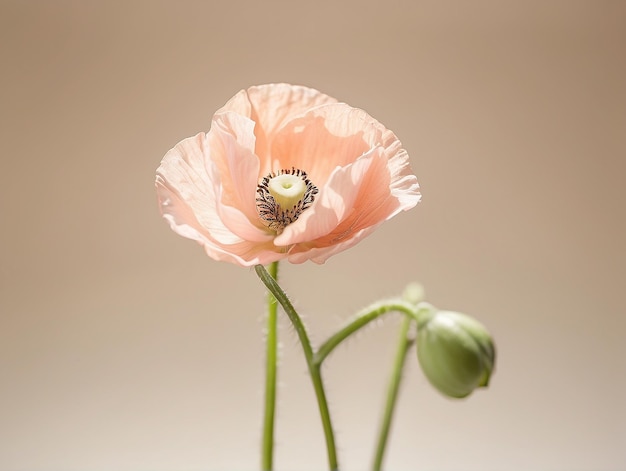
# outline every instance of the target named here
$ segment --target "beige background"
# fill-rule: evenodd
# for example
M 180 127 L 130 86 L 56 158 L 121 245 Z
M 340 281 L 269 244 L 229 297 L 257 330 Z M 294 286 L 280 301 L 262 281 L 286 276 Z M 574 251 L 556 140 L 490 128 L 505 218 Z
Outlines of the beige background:
M 177 2 L 4 1 L 0 5 L 2 176 L 0 196 L 0 470 L 258 470 L 262 390 L 264 290 L 251 270 L 211 261 L 196 244 L 173 234 L 158 214 L 152 180 L 160 159 L 177 141 L 208 128 L 212 113 L 241 88 L 276 80 L 309 85 L 366 110 L 397 133 L 408 150 L 423 190 L 423 202 L 413 211 L 400 215 L 353 249 L 332 258 L 326 265 L 283 266 L 281 276 L 318 342 L 350 315 L 374 299 L 398 293 L 411 280 L 423 281 L 432 304 L 477 315 L 496 335 L 499 359 L 492 387 L 460 402 L 444 399 L 428 386 L 411 354 L 387 461 L 388 470 L 626 470 L 625 263 L 626 5 L 613 1 L 469 2 L 374 1 L 298 2 Z M 325 371 L 344 470 L 367 470 L 399 319 L 392 316 L 377 328 L 367 330 L 333 356 Z M 283 320 L 276 470 L 318 470 L 327 468 L 321 429 L 302 357 L 293 330 Z

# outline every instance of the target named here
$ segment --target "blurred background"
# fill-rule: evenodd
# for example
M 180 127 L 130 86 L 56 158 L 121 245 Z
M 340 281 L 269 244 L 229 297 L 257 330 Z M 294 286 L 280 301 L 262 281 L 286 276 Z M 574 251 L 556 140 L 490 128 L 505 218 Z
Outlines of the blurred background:
M 395 132 L 409 152 L 424 198 L 413 211 L 399 215 L 357 246 L 330 259 L 324 266 L 281 264 L 280 278 L 307 322 L 314 340 L 320 342 L 355 312 L 376 299 L 399 294 L 411 280 L 424 283 L 428 300 L 440 308 L 464 311 L 480 319 L 495 335 L 499 357 L 491 387 L 460 401 L 447 400 L 430 387 L 410 354 L 386 461 L 387 470 L 626 470 L 626 349 L 624 342 L 626 119 L 626 4 L 612 1 L 316 1 L 0 1 L 0 130 L 3 146 L 0 197 L 0 470 L 118 471 L 258 470 L 262 409 L 264 289 L 252 270 L 210 260 L 199 246 L 174 234 L 159 215 L 154 188 L 155 171 L 163 155 L 181 139 L 208 130 L 212 114 L 239 90 L 255 84 L 285 82 L 308 85 L 365 110 Z M 400 318 L 393 315 L 350 341 L 330 358 L 324 369 L 343 470 L 369 469 Z M 283 318 L 275 469 L 297 471 L 327 469 L 323 436 L 303 356 L 292 329 Z

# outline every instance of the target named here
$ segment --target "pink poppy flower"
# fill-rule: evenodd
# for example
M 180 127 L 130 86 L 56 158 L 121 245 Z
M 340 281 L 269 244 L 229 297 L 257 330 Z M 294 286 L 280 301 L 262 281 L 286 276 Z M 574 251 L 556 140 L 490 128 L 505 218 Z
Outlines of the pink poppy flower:
M 410 168 L 408 156 L 395 135 L 362 110 L 351 107 L 313 89 L 285 84 L 270 84 L 243 89 L 214 114 L 209 131 L 183 140 L 166 154 L 157 170 L 156 185 L 161 213 L 175 232 L 200 243 L 211 258 L 246 266 L 264 264 L 283 259 L 300 264 L 307 260 L 322 264 L 331 256 L 356 244 L 382 223 L 402 211 L 414 207 L 420 199 L 419 186 Z

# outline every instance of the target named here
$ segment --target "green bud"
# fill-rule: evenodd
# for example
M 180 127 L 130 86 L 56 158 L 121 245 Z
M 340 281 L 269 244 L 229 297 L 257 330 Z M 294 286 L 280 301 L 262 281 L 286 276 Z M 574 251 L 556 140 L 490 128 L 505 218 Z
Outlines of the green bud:
M 417 352 L 418 360 L 424 373 L 432 385 L 444 395 L 455 398 L 462 398 L 468 396 L 475 388 L 487 386 L 495 364 L 495 348 L 491 337 L 483 325 L 469 316 L 460 313 L 448 311 L 437 311 L 428 320 L 418 327 L 417 342 Z

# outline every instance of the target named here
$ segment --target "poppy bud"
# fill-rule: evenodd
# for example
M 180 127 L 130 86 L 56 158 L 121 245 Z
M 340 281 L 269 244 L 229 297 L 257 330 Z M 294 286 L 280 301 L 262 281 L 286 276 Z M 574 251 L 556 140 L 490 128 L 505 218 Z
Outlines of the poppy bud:
M 417 352 L 418 360 L 424 373 L 432 385 L 444 395 L 455 398 L 462 398 L 468 396 L 475 388 L 487 386 L 495 363 L 495 348 L 491 337 L 483 325 L 469 316 L 460 313 L 448 311 L 437 311 L 418 326 L 417 343 Z

